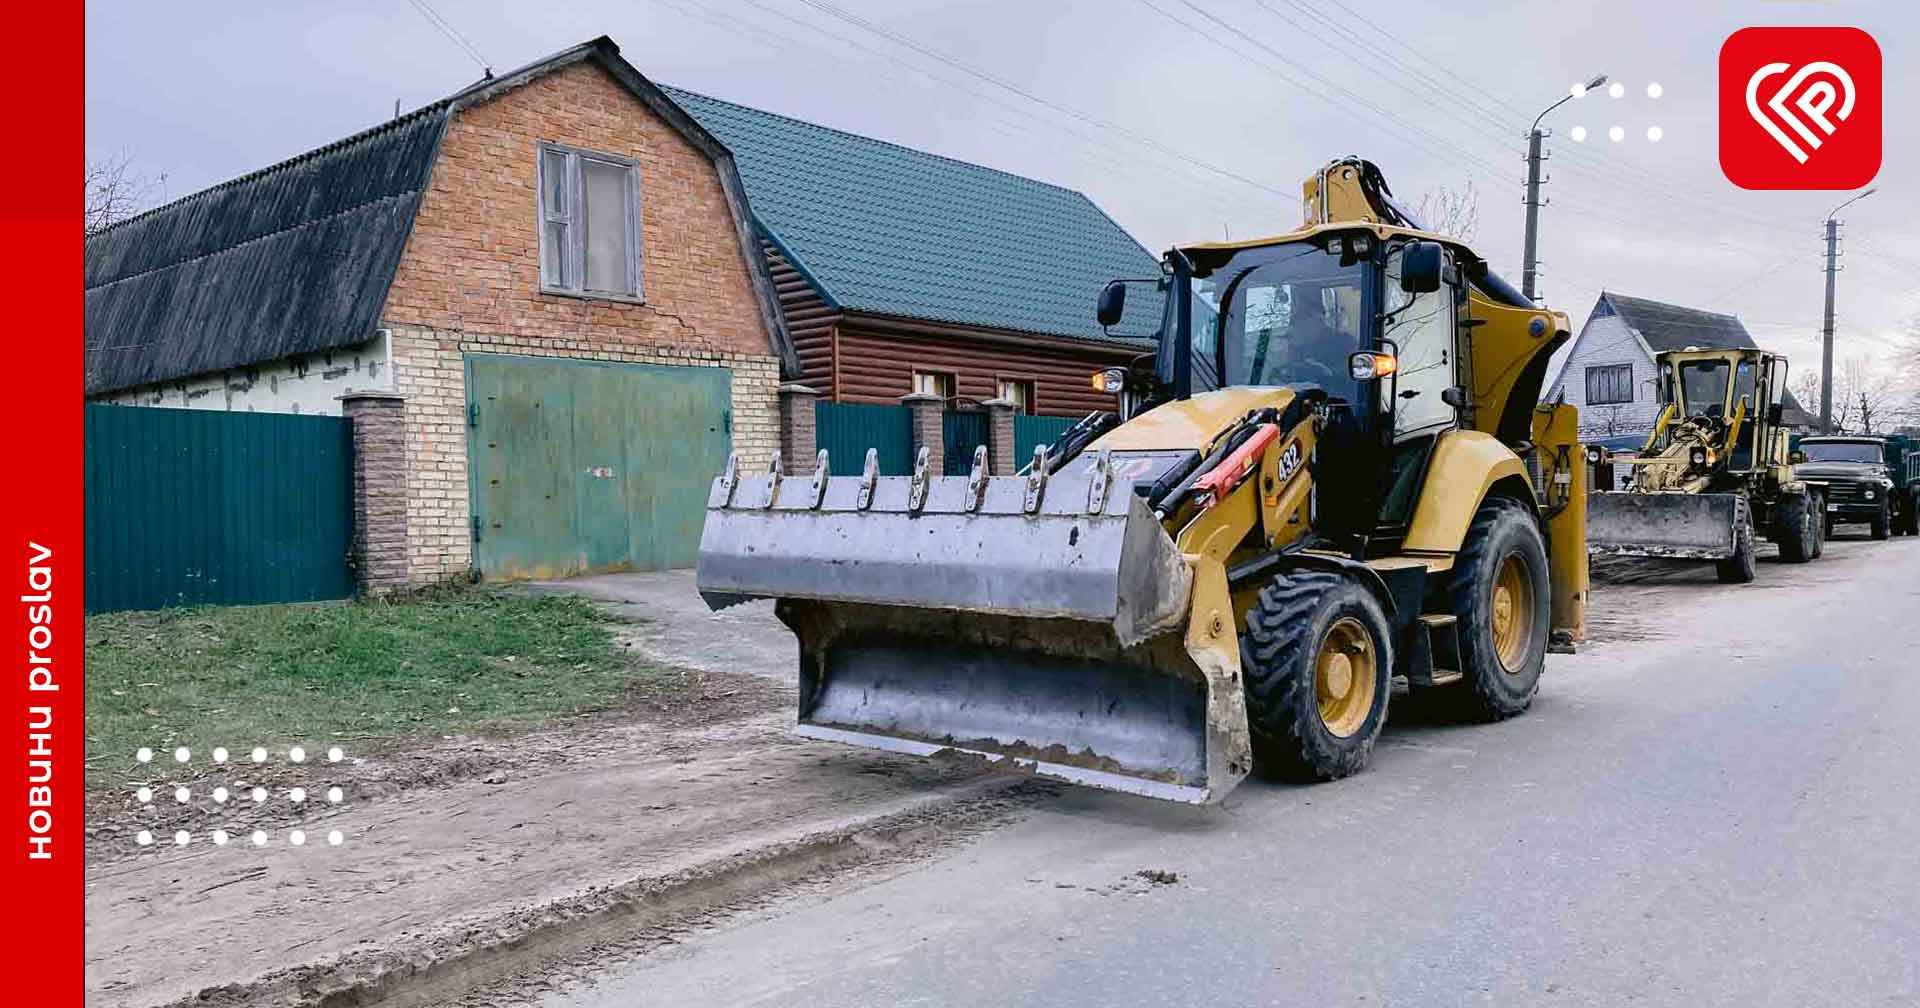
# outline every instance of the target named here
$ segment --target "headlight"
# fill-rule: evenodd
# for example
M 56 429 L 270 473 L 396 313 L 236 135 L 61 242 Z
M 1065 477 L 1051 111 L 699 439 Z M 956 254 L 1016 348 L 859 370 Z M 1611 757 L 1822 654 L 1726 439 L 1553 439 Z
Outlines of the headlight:
M 1369 352 L 1362 351 L 1351 354 L 1349 358 L 1350 377 L 1355 381 L 1364 382 L 1386 377 L 1396 373 L 1398 366 L 1397 358 L 1393 354 L 1379 351 Z
M 1600 448 L 1591 446 L 1586 449 L 1586 459 L 1589 464 L 1598 465 L 1602 460 L 1602 453 Z
M 1871 501 L 1876 499 L 1877 493 L 1873 488 L 1867 488 L 1864 493 L 1865 500 Z
M 1705 467 L 1708 463 L 1708 453 L 1706 449 L 1701 447 L 1694 447 L 1690 453 L 1690 460 L 1693 466 L 1698 467 Z
M 1093 373 L 1091 385 L 1094 390 L 1111 394 L 1118 394 L 1125 388 L 1127 373 L 1125 369 L 1115 367 L 1106 369 Z

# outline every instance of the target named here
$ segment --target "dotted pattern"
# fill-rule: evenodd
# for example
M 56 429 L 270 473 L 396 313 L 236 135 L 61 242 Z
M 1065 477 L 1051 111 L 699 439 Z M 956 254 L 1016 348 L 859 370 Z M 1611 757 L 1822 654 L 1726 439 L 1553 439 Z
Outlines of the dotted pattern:
M 1610 142 L 1621 143 L 1627 138 L 1628 130 L 1623 124 L 1615 123 L 1606 128 L 1605 133 Z M 1585 143 L 1590 134 L 1586 125 L 1573 125 L 1568 132 L 1569 138 L 1578 143 Z M 1664 138 L 1664 129 L 1658 125 L 1647 125 L 1643 134 L 1647 142 L 1658 143 Z M 1627 88 L 1624 83 L 1616 81 L 1607 86 L 1606 93 L 1610 99 L 1619 100 L 1626 96 Z M 1644 93 L 1649 100 L 1659 100 L 1665 92 L 1663 86 L 1657 82 L 1649 82 L 1644 89 Z M 1589 92 L 1583 84 L 1574 84 L 1569 92 L 1575 100 L 1585 98 Z
M 308 807 L 310 798 L 323 798 L 327 806 L 340 806 L 345 800 L 344 788 L 330 784 L 313 796 L 305 786 L 292 785 L 276 796 L 265 786 L 238 780 L 213 786 L 206 794 L 217 808 L 209 814 L 217 814 L 248 798 L 254 807 L 262 807 L 272 800 L 282 800 L 296 807 Z M 213 825 L 203 833 L 181 828 L 170 835 L 171 847 L 185 847 L 204 842 L 222 848 L 236 841 L 236 835 L 222 825 Z M 277 754 L 286 764 L 308 765 L 310 754 L 304 746 L 294 745 Z M 164 766 L 164 755 L 149 747 L 139 747 L 134 754 L 135 763 L 145 766 Z M 142 848 L 166 846 L 167 837 L 157 837 L 151 829 L 141 829 L 133 835 L 133 843 Z M 320 754 L 311 754 L 315 764 L 339 764 L 347 757 L 343 748 L 333 745 Z M 265 746 L 252 746 L 245 756 L 256 767 L 276 759 L 276 753 Z M 139 806 L 149 808 L 159 799 L 154 787 L 144 783 L 131 795 Z M 175 767 L 189 768 L 195 759 L 192 747 L 179 746 L 169 754 Z M 309 837 L 305 830 L 293 827 L 279 837 L 286 846 L 306 847 Z M 206 755 L 214 768 L 233 765 L 229 749 L 216 746 Z M 171 792 L 175 804 L 189 805 L 194 797 L 191 786 L 176 783 Z M 270 846 L 276 838 L 267 831 L 255 828 L 246 838 L 256 848 Z M 328 830 L 323 838 L 326 846 L 341 846 L 347 838 L 343 830 Z

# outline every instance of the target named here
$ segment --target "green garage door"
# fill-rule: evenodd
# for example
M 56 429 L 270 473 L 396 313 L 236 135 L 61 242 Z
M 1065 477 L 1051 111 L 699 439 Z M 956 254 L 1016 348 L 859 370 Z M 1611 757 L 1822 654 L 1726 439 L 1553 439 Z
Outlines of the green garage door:
M 657 570 L 693 566 L 709 487 L 724 465 L 730 442 L 730 371 L 724 368 L 662 366 L 495 355 L 467 355 L 469 450 L 476 566 L 486 578 L 554 577 L 610 569 Z

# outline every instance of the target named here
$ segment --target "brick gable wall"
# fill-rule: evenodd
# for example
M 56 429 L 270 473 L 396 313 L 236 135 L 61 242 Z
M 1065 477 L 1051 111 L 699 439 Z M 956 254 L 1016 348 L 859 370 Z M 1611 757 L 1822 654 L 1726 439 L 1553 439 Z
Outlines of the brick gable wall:
M 416 584 L 464 574 L 471 566 L 463 354 L 471 352 L 513 353 L 729 368 L 732 374 L 735 448 L 746 465 L 765 465 L 778 438 L 776 394 L 780 374 L 718 176 L 710 160 L 598 66 L 585 62 L 560 69 L 457 114 L 450 124 L 382 317 L 392 332 L 395 390 L 406 398 L 409 467 L 408 573 Z M 539 140 L 632 158 L 640 166 L 645 305 L 539 292 L 536 169 Z

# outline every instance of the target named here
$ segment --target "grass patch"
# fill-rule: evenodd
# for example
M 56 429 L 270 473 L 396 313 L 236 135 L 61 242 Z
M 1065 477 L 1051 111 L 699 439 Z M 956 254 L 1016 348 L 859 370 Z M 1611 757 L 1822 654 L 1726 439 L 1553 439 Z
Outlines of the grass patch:
M 239 753 L 252 746 L 318 745 L 531 721 L 607 707 L 633 689 L 665 695 L 685 686 L 681 673 L 632 658 L 615 636 L 620 621 L 582 598 L 462 587 L 352 603 L 182 609 L 88 617 L 86 691 L 89 781 L 97 768 L 119 770 L 139 747 L 191 746 L 197 752 L 219 744 Z

